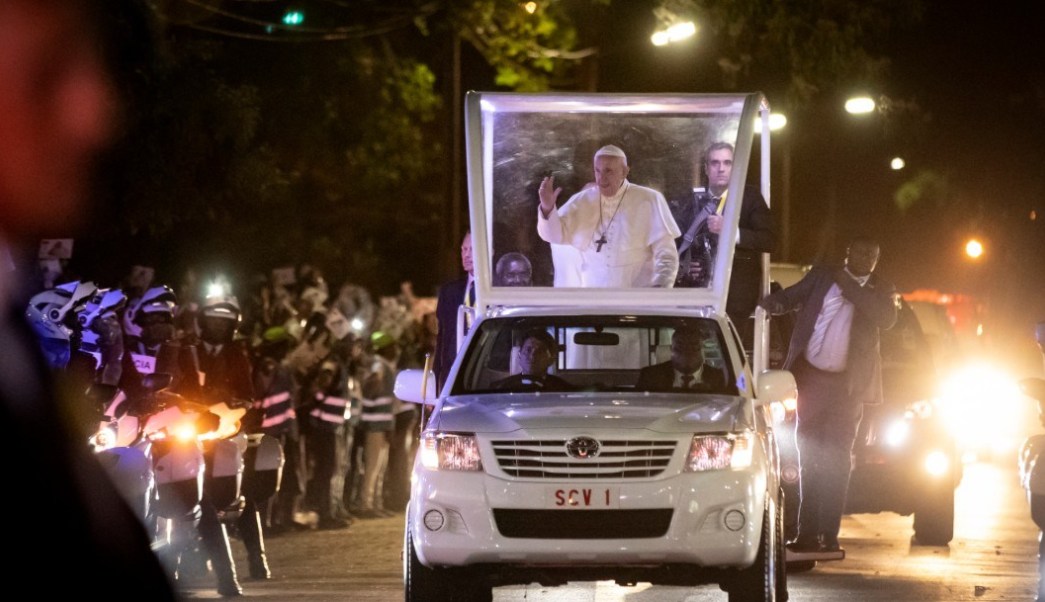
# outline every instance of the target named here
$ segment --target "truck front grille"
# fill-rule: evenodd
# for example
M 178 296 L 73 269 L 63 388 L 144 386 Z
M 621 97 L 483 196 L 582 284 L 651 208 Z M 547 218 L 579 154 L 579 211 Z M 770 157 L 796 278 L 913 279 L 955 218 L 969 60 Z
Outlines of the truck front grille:
M 582 479 L 620 479 L 653 477 L 661 474 L 670 462 L 676 446 L 676 441 L 626 440 L 599 441 L 599 452 L 592 457 L 580 459 L 567 454 L 567 440 L 499 440 L 491 442 L 500 468 L 509 475 L 515 477 L 553 479 L 577 478 Z

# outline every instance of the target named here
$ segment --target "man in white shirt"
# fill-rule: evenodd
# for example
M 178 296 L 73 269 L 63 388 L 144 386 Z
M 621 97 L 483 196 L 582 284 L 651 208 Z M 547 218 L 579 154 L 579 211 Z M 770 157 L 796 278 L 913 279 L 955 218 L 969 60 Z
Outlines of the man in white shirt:
M 883 399 L 879 347 L 879 331 L 895 324 L 897 313 L 892 285 L 881 281 L 873 274 L 880 253 L 879 244 L 868 239 L 857 238 L 849 246 L 844 268 L 816 266 L 795 285 L 766 296 L 758 303 L 772 315 L 798 312 L 784 368 L 793 371 L 800 393 L 797 414 L 796 436 L 800 465 L 800 502 L 798 535 L 788 547 L 797 552 L 840 551 L 838 537 L 852 464 L 851 454 L 864 404 L 881 404 Z
M 556 209 L 556 202 L 563 189 L 554 187 L 554 179 L 550 176 L 543 179 L 540 186 L 537 231 L 541 238 L 549 243 L 572 246 L 579 251 L 581 287 L 672 287 L 675 280 L 678 268 L 678 254 L 674 241 L 681 233 L 672 216 L 663 195 L 658 191 L 628 182 L 627 177 L 630 170 L 624 150 L 608 144 L 594 154 L 595 187 L 586 188 L 575 194 L 560 208 Z

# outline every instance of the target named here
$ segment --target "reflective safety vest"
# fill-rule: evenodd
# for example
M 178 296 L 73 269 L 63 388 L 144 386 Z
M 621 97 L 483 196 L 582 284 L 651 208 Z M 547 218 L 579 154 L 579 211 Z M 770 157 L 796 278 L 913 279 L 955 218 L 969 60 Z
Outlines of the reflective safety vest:
M 296 422 L 296 412 L 294 408 L 291 392 L 284 390 L 257 400 L 253 404 L 255 410 L 261 412 L 262 418 L 261 428 L 264 433 L 274 435 L 283 434 L 291 430 Z
M 349 399 L 325 394 L 317 391 L 315 399 L 320 403 L 310 412 L 310 416 L 315 419 L 318 424 L 331 430 L 335 430 L 342 426 L 345 422 L 347 412 L 349 412 L 351 403 Z

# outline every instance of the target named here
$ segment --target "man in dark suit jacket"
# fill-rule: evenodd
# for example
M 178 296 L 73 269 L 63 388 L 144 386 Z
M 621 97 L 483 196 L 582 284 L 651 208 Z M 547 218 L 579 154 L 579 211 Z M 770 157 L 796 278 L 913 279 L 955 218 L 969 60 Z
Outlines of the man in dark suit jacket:
M 728 188 L 733 166 L 734 146 L 725 142 L 716 142 L 705 151 L 701 169 L 706 179 L 707 190 L 696 190 L 693 197 L 674 209 L 676 220 L 684 235 L 676 240 L 680 256 L 679 274 L 676 283 L 676 287 L 705 287 L 710 282 L 718 236 L 722 231 L 724 207 L 730 199 Z M 735 249 L 726 310 L 741 336 L 745 348 L 752 349 L 754 325 L 750 316 L 757 306 L 762 278 L 761 254 L 773 252 L 775 242 L 774 226 L 771 211 L 754 184 L 745 186 L 740 209 L 738 238 Z
M 726 393 L 725 380 L 721 370 L 705 363 L 703 352 L 703 336 L 699 329 L 682 327 L 673 332 L 671 348 L 672 357 L 669 361 L 645 367 L 641 370 L 635 389 L 642 391 L 659 391 L 690 390 L 700 392 Z
M 438 325 L 437 343 L 434 356 L 434 368 L 437 386 L 437 391 L 441 391 L 457 353 L 457 319 L 459 307 L 463 304 L 474 303 L 474 267 L 472 253 L 472 242 L 470 230 L 463 237 L 461 248 L 462 267 L 466 272 L 465 276 L 445 283 L 438 289 L 436 313 Z M 471 300 L 468 294 L 471 289 Z
M 864 404 L 882 403 L 881 360 L 879 350 L 879 331 L 893 326 L 897 315 L 893 286 L 878 279 L 873 273 L 881 250 L 876 242 L 860 238 L 852 241 L 848 248 L 845 267 L 816 266 L 795 285 L 763 297 L 759 304 L 774 315 L 797 311 L 796 322 L 783 368 L 793 371 L 799 390 L 796 433 L 801 468 L 800 483 L 801 497 L 797 538 L 788 546 L 798 552 L 839 551 L 838 535 L 851 468 L 851 454 Z

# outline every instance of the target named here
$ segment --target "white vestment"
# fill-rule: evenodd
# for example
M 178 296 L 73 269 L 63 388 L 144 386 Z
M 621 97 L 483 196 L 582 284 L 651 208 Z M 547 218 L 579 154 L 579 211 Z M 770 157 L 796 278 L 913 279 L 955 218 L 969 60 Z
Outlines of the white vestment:
M 663 195 L 656 190 L 632 184 L 626 180 L 617 194 L 604 198 L 597 187 L 590 187 L 575 194 L 560 208 L 545 217 L 538 206 L 537 232 L 542 239 L 553 244 L 569 245 L 579 251 L 581 287 L 673 287 L 678 268 L 678 254 L 674 240 L 682 235 Z M 555 265 L 556 273 L 561 266 Z M 599 240 L 606 240 L 601 246 Z

